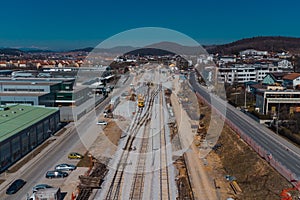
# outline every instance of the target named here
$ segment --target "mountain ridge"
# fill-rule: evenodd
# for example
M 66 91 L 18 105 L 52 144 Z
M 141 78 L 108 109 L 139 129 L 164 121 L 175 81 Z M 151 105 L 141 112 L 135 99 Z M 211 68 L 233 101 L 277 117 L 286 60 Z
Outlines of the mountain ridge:
M 215 53 L 224 54 L 237 54 L 241 51 L 248 49 L 252 49 L 264 51 L 275 52 L 289 51 L 289 52 L 297 54 L 300 54 L 300 38 L 293 37 L 273 36 L 257 36 L 259 37 L 246 38 L 232 42 L 227 44 L 219 45 L 208 45 L 203 47 L 209 52 L 207 53 L 217 54 Z
M 213 54 L 224 54 L 228 55 L 233 54 L 237 54 L 241 51 L 248 49 L 252 49 L 277 52 L 287 51 L 291 53 L 300 54 L 300 38 L 293 37 L 275 36 L 257 36 L 259 37 L 246 38 L 229 43 L 225 44 L 217 45 L 203 45 L 203 47 L 200 46 L 185 46 L 180 44 L 169 42 L 161 42 L 148 45 L 144 47 L 122 46 L 118 46 L 110 48 L 97 48 L 89 47 L 76 49 L 65 51 L 57 51 L 38 49 L 37 48 L 33 49 L 19 48 L 21 49 L 13 48 L 0 48 L 0 54 L 17 55 L 29 53 L 58 52 L 83 52 L 110 53 L 125 53 L 133 51 L 139 49 L 151 48 L 153 49 L 158 48 L 179 54 L 191 54 L 196 55 L 203 52 L 203 48 L 208 52 L 208 53 Z

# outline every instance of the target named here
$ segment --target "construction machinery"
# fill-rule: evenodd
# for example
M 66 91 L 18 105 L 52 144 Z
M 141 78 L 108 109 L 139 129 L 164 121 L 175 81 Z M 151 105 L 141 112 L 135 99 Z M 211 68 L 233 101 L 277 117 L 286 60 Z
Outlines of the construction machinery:
M 143 108 L 144 106 L 144 96 L 141 94 L 139 94 L 138 97 L 138 106 L 139 108 Z
M 280 192 L 281 200 L 293 200 L 293 198 L 291 194 L 290 195 L 289 191 L 298 190 L 299 192 L 300 188 L 300 182 L 298 182 L 296 186 L 292 188 L 283 189 L 281 193 Z

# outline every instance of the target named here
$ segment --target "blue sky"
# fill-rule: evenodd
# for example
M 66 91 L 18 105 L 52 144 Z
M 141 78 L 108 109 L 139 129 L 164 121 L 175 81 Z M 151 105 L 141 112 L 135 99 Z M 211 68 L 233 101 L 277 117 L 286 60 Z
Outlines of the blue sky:
M 216 44 L 225 43 L 247 37 L 277 35 L 285 36 L 300 37 L 300 19 L 299 14 L 300 2 L 296 0 L 278 1 L 277 0 L 269 1 L 258 0 L 246 1 L 229 0 L 225 1 L 203 1 L 199 0 L 189 1 L 159 1 L 155 0 L 149 1 L 111 1 L 89 0 L 82 1 L 76 0 L 54 0 L 50 1 L 18 0 L 12 1 L 2 1 L 0 16 L 1 21 L 0 36 L 0 47 L 33 47 L 53 49 L 68 49 L 95 46 L 104 40 L 123 31 L 135 28 L 144 27 L 160 27 L 172 29 L 184 33 L 197 41 L 201 44 Z

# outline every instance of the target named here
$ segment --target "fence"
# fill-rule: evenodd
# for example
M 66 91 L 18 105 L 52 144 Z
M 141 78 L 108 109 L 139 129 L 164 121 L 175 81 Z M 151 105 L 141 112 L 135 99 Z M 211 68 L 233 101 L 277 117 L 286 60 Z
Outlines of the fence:
M 288 169 L 281 163 L 276 160 L 271 154 L 262 147 L 255 142 L 255 141 L 239 128 L 231 121 L 228 119 L 220 112 L 216 109 L 204 98 L 197 92 L 196 94 L 198 98 L 205 102 L 208 106 L 210 106 L 212 110 L 216 111 L 219 115 L 231 129 L 237 133 L 240 138 L 244 140 L 247 144 L 263 158 L 277 171 L 284 177 L 292 183 L 292 184 L 297 185 L 297 182 L 294 181 L 298 179 L 298 177 Z

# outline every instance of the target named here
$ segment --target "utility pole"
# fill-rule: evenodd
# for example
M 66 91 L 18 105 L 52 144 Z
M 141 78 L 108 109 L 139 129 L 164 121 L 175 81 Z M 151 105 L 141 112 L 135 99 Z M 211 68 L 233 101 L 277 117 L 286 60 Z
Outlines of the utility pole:
M 278 135 L 278 131 L 279 127 L 278 129 L 279 124 L 279 120 L 280 106 L 280 102 L 279 104 L 277 114 L 277 127 L 276 132 Z
M 247 106 L 246 100 L 247 88 L 247 86 L 245 86 L 245 87 L 245 91 L 244 91 L 245 93 L 245 97 L 244 106 L 245 111 Z

